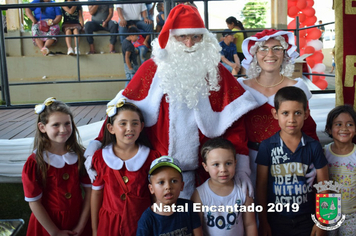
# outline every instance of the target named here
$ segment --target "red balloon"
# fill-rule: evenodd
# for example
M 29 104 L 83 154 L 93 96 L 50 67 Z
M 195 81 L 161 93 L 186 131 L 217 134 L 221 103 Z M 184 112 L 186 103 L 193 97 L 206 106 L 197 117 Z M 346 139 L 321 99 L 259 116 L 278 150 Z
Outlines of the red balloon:
M 310 16 L 312 17 L 307 17 L 307 19 L 302 23 L 308 26 L 310 26 L 314 25 L 317 20 L 316 16 Z
M 304 8 L 302 11 L 305 15 L 306 17 L 310 17 L 315 15 L 315 9 L 311 7 L 307 6 L 309 7 Z
M 301 37 L 305 37 L 307 34 L 307 30 L 300 30 L 299 33 L 300 38 Z
M 314 83 L 313 81 L 313 83 L 322 90 L 325 90 L 327 88 L 328 84 L 328 82 L 326 80 L 320 79 Z
M 304 48 L 306 46 L 307 42 L 306 38 L 304 37 L 299 37 L 299 46 L 300 48 Z
M 288 24 L 287 28 L 290 29 L 296 29 L 296 20 L 295 19 L 293 20 Z M 299 27 L 300 29 L 301 27 L 301 23 Z
M 307 7 L 307 0 L 298 0 L 297 5 L 297 7 L 301 10 L 302 10 Z
M 288 9 L 292 6 L 296 6 L 297 2 L 298 1 L 288 1 L 288 7 L 287 5 Z
M 304 51 L 305 51 L 306 54 L 313 54 L 315 51 L 314 47 L 310 46 L 306 46 Z
M 321 32 L 318 28 L 312 28 L 312 31 L 311 29 L 306 37 L 308 39 L 315 39 L 315 40 L 320 38 L 322 33 Z
M 306 54 L 305 53 L 303 48 L 300 48 L 300 55 Z
M 299 11 L 300 11 L 296 6 L 292 6 L 288 8 L 288 16 L 292 18 L 296 17 Z
M 313 58 L 307 57 L 306 60 L 307 64 L 311 67 L 309 68 L 313 68 L 315 66 L 315 62 Z
M 308 7 L 312 7 L 314 4 L 314 0 L 307 0 L 307 5 Z
M 312 77 L 312 81 L 315 85 L 315 81 L 316 82 L 321 78 L 319 76 L 313 75 Z M 311 73 L 315 73 L 318 74 L 318 73 L 314 71 Z
M 321 63 L 322 63 L 323 59 L 324 59 L 324 55 L 322 53 L 320 49 L 319 51 L 317 51 L 311 56 L 315 62 L 316 64 Z
M 306 19 L 306 17 L 304 13 L 298 13 L 297 16 L 299 17 L 299 21 L 302 22 L 304 22 Z

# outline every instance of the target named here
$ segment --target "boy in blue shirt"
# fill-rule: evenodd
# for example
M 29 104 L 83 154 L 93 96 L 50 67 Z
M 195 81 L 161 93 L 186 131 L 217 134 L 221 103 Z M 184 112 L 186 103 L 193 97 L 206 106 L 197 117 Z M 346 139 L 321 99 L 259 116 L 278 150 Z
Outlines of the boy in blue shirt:
M 221 57 L 221 62 L 234 76 L 237 75 L 240 69 L 240 61 L 238 57 L 236 46 L 233 42 L 234 40 L 234 36 L 235 32 L 234 32 L 229 29 L 225 29 L 221 36 L 225 37 L 222 39 L 224 40 L 219 43 L 222 48 L 221 53 L 220 51 Z
M 315 212 L 315 194 L 310 186 L 309 187 L 305 176 L 309 165 L 314 164 L 316 171 L 318 182 L 328 180 L 328 172 L 327 161 L 325 157 L 321 146 L 319 142 L 304 134 L 301 130 L 305 120 L 309 114 L 306 96 L 302 90 L 293 86 L 281 88 L 276 94 L 274 100 L 275 107 L 271 110 L 275 119 L 277 119 L 281 130 L 271 137 L 263 141 L 260 145 L 256 160 L 257 166 L 256 199 L 258 204 L 263 206 L 263 212 L 259 213 L 259 231 L 260 235 L 289 235 L 308 236 L 323 233 L 323 231 L 315 225 L 311 218 L 311 214 Z M 267 209 L 272 209 L 274 212 L 267 213 Z M 284 208 L 275 207 L 278 205 L 282 204 Z M 275 209 L 281 209 L 280 213 Z
M 202 236 L 202 231 L 201 222 L 198 213 L 193 211 L 193 202 L 189 200 L 178 198 L 180 193 L 183 189 L 184 185 L 182 173 L 177 160 L 171 157 L 163 156 L 152 162 L 149 172 L 149 187 L 151 194 L 154 194 L 155 201 L 152 206 L 147 209 L 142 215 L 138 223 L 137 236 L 175 235 L 185 235 Z

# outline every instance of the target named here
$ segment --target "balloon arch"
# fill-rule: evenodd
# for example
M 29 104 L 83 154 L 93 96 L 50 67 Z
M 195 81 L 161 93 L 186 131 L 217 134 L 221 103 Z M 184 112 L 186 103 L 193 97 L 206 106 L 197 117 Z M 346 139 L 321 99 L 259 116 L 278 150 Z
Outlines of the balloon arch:
M 313 54 L 305 59 L 312 73 L 321 74 L 325 74 L 326 66 L 322 63 L 324 56 L 321 50 L 323 47 L 323 43 L 319 39 L 321 36 L 321 32 L 317 27 L 299 31 L 299 43 L 300 55 L 307 54 Z M 288 0 L 288 17 L 294 18 L 288 25 L 288 29 L 296 29 L 296 17 L 299 16 L 299 28 L 301 28 L 315 25 L 317 19 L 315 15 L 315 9 L 313 8 L 314 0 Z M 318 87 L 323 90 L 328 86 L 328 82 L 325 80 L 325 76 L 318 76 L 312 75 L 312 82 Z

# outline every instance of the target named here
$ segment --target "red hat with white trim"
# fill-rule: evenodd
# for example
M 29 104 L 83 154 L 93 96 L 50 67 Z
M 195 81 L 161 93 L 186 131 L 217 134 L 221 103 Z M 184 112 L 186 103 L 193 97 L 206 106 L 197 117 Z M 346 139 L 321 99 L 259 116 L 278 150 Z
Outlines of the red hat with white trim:
M 270 38 L 274 38 L 277 36 L 282 36 L 285 40 L 288 45 L 288 47 L 286 50 L 287 55 L 292 59 L 292 61 L 299 56 L 299 53 L 296 51 L 297 47 L 295 44 L 294 35 L 292 32 L 276 30 L 274 29 L 265 29 L 265 30 L 245 39 L 242 44 L 242 48 L 245 58 L 242 62 L 243 67 L 247 69 L 252 61 L 255 53 L 251 52 L 251 47 L 255 45 L 256 42 L 261 42 L 269 40 Z
M 174 35 L 191 34 L 203 34 L 208 32 L 200 15 L 196 7 L 189 5 L 179 4 L 171 10 L 160 33 L 158 38 L 160 47 L 163 49 L 166 47 L 170 34 Z

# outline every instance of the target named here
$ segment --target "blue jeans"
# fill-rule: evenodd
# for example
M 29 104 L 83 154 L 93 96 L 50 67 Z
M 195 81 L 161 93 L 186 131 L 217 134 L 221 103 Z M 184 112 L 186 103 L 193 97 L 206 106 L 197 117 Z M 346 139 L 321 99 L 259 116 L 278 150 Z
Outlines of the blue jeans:
M 224 66 L 225 67 L 230 71 L 228 72 L 232 72 L 232 67 L 223 62 L 221 62 Z
M 138 29 L 140 29 L 146 32 L 153 32 L 153 24 L 146 24 L 144 21 L 140 20 L 133 20 L 135 23 Z M 129 32 L 127 27 L 121 27 L 119 24 L 119 32 L 120 34 Z M 127 34 L 125 35 L 120 35 L 120 37 L 121 43 L 122 43 L 124 39 L 129 35 Z
M 132 70 L 129 69 L 126 63 L 124 63 L 124 67 L 126 78 L 128 81 L 126 83 L 125 87 L 126 87 L 133 77 L 135 73 L 138 69 L 138 65 L 135 65 L 131 63 L 133 68 Z
M 146 59 L 146 55 L 148 51 L 148 48 L 145 46 L 143 45 L 138 47 L 140 57 L 141 65 Z

